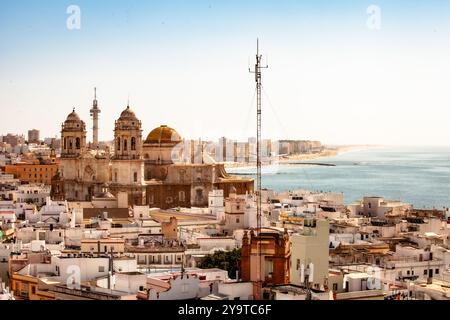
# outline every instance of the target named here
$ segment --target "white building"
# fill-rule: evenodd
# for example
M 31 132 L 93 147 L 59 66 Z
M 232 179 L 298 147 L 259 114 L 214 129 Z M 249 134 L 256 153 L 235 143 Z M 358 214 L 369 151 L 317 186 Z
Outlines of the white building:
M 386 213 L 401 213 L 406 211 L 412 209 L 412 205 L 404 203 L 399 200 L 386 200 L 382 197 L 374 196 L 369 196 L 362 198 L 364 199 L 347 206 L 350 212 L 350 216 L 360 216 L 377 217 L 384 218 Z
M 37 184 L 30 184 L 28 185 L 23 185 L 19 186 L 16 196 L 16 201 L 22 203 L 28 203 L 30 202 L 39 205 L 44 205 L 47 199 L 50 195 L 50 186 L 43 185 Z
M 217 218 L 218 221 L 221 221 L 225 219 L 225 218 L 224 195 L 223 190 L 217 189 L 210 191 L 208 195 L 208 205 L 209 213 Z

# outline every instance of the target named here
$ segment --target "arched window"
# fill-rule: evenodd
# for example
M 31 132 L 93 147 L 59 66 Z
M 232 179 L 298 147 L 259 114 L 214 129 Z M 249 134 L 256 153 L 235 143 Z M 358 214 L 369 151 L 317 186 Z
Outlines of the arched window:
M 124 151 L 127 151 L 127 139 L 124 139 L 124 148 L 123 146 Z
M 76 149 L 80 149 L 80 139 L 78 136 L 76 139 Z
M 131 150 L 136 150 L 136 141 L 135 137 L 132 137 L 131 140 Z
M 69 139 L 69 149 L 72 149 L 73 146 L 72 139 Z
M 66 143 L 66 139 L 64 136 L 63 143 L 63 149 L 66 149 L 67 148 Z
M 117 141 L 117 149 L 119 152 L 120 148 L 120 139 L 118 136 Z

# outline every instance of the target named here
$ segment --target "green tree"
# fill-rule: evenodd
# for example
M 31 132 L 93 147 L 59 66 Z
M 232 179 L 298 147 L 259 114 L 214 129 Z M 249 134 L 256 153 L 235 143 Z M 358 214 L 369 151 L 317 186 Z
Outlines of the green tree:
M 224 251 L 220 250 L 213 253 L 204 257 L 201 262 L 200 265 L 201 268 L 219 268 L 228 271 L 228 275 L 231 279 L 236 277 L 236 272 L 239 267 L 240 253 L 240 249 L 234 249 L 231 251 Z

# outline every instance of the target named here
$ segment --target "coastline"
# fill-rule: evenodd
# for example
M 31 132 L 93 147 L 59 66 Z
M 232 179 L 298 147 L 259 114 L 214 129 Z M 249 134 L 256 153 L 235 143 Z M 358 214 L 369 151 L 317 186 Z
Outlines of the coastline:
M 296 154 L 285 156 L 280 157 L 277 162 L 279 164 L 294 165 L 303 163 L 300 161 L 306 161 L 322 159 L 336 156 L 343 153 L 347 152 L 363 150 L 371 148 L 381 147 L 382 146 L 368 145 L 348 145 L 344 146 L 330 147 L 324 149 L 320 152 L 314 153 L 300 154 Z M 254 164 L 229 162 L 225 164 L 225 168 L 253 168 L 256 166 Z M 263 163 L 262 166 L 269 166 L 273 164 Z M 310 165 L 315 163 L 305 163 Z

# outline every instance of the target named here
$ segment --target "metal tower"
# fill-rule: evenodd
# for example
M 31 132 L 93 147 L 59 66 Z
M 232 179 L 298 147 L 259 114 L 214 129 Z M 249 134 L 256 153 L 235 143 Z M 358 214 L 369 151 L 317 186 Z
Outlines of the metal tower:
M 90 110 L 90 115 L 92 116 L 93 120 L 93 149 L 97 149 L 99 145 L 98 142 L 98 116 L 101 111 L 100 110 L 98 107 L 98 103 L 96 97 L 96 88 L 94 88 L 94 95 L 93 106 Z
M 257 181 L 256 198 L 257 206 L 257 236 L 260 237 L 261 229 L 262 225 L 261 221 L 262 217 L 261 209 L 262 205 L 261 196 L 261 85 L 261 68 L 268 68 L 268 66 L 261 66 L 261 61 L 262 55 L 259 54 L 259 39 L 257 39 L 257 44 L 256 63 L 253 71 L 249 70 L 250 72 L 255 74 L 256 89 L 257 97 L 257 162 Z M 258 278 L 257 282 L 257 291 L 256 298 L 261 300 L 262 296 L 262 283 L 263 281 L 262 268 L 261 239 L 259 237 L 258 246 L 258 251 L 259 261 L 257 271 Z

